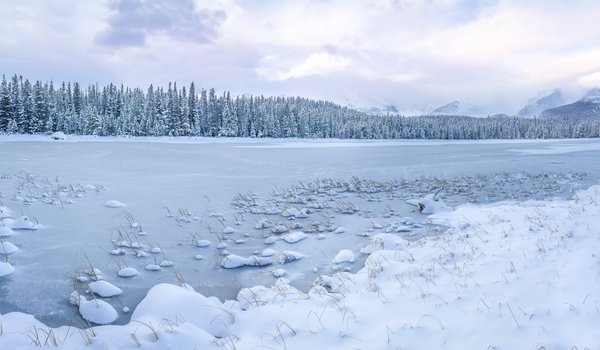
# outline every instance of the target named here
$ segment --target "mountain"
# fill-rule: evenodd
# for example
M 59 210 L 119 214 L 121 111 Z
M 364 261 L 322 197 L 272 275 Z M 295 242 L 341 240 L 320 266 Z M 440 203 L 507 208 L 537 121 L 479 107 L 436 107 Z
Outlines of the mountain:
M 565 101 L 564 97 L 561 91 L 556 89 L 549 93 L 543 93 L 529 100 L 526 106 L 523 107 L 517 114 L 517 116 L 527 118 L 532 117 L 539 116 L 541 112 L 553 108 L 563 105 Z
M 459 101 L 453 101 L 453 102 L 435 109 L 428 114 L 431 115 L 455 115 L 477 117 L 486 117 L 487 113 L 481 108 L 470 104 Z
M 591 90 L 582 98 L 576 102 L 545 110 L 540 115 L 541 118 L 561 118 L 565 117 L 576 118 L 596 118 L 600 117 L 600 88 L 596 88 Z
M 393 102 L 387 99 L 382 99 L 369 97 L 359 94 L 355 94 L 351 96 L 344 96 L 337 102 L 341 105 L 355 110 L 374 115 L 397 114 L 399 113 L 399 109 L 397 105 Z

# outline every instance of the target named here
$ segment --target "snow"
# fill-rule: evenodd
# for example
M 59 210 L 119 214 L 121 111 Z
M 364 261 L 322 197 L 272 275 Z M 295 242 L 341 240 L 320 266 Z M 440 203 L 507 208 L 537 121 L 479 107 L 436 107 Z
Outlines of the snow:
M 505 202 L 480 205 L 467 204 L 433 215 L 430 220 L 448 227 L 447 232 L 398 245 L 399 237 L 388 232 L 371 237 L 382 242 L 368 257 L 362 269 L 355 274 L 344 272 L 318 276 L 312 289 L 307 292 L 298 291 L 284 278 L 279 278 L 272 287 L 258 286 L 241 289 L 235 300 L 222 301 L 206 297 L 187 286 L 157 284 L 134 310 L 129 324 L 96 328 L 96 335 L 88 349 L 134 347 L 129 334 L 135 332 L 145 348 L 175 348 L 198 347 L 215 350 L 229 342 L 239 349 L 267 347 L 292 349 L 319 348 L 337 349 L 358 348 L 382 349 L 389 348 L 455 349 L 476 348 L 517 349 L 536 348 L 581 348 L 598 349 L 600 297 L 597 292 L 600 231 L 590 229 L 600 223 L 600 185 L 579 192 L 572 200 Z M 0 338 L 1 348 L 26 347 L 30 341 L 24 334 L 29 327 L 41 325 L 30 316 L 18 312 L 1 315 L 4 333 Z M 79 299 L 79 307 L 82 317 L 96 324 L 109 324 L 118 317 L 114 308 L 103 301 Z M 53 329 L 65 349 L 81 348 L 82 337 L 60 337 L 68 332 L 67 327 Z
M 352 250 L 347 249 L 343 249 L 338 252 L 334 258 L 333 261 L 334 264 L 349 263 L 353 263 L 355 260 L 355 256 Z
M 149 264 L 145 266 L 145 270 L 150 271 L 158 271 L 162 269 L 161 266 L 160 266 L 156 264 Z
M 451 210 L 441 199 L 437 198 L 435 194 L 429 194 L 418 201 L 418 207 L 421 213 L 426 214 L 433 214 L 442 211 Z M 395 232 L 401 232 L 401 228 L 397 228 Z
M 338 146 L 301 147 L 314 141 L 289 140 L 221 141 L 203 144 L 129 141 L 106 142 L 102 139 L 83 142 L 4 142 L 0 148 L 12 157 L 4 157 L 0 187 L 2 204 L 12 208 L 11 216 L 26 215 L 43 223 L 38 232 L 18 231 L 9 240 L 22 250 L 7 257 L 17 272 L 0 281 L 0 320 L 6 332 L 0 338 L 0 348 L 23 348 L 32 345 L 22 335 L 33 325 L 44 326 L 15 310 L 37 315 L 47 326 L 56 327 L 76 322 L 76 309 L 63 302 L 74 287 L 68 276 L 88 277 L 88 282 L 74 282 L 78 291 L 83 294 L 91 278 L 82 273 L 91 266 L 102 268 L 105 277 L 124 291 L 118 298 L 106 299 L 120 314 L 112 327 L 99 327 L 91 348 L 137 348 L 129 335 L 135 331 L 144 348 L 219 348 L 204 337 L 196 338 L 195 325 L 176 315 L 157 315 L 151 321 L 160 336 L 156 342 L 150 330 L 119 311 L 126 305 L 133 311 L 153 285 L 176 282 L 171 269 L 147 273 L 144 266 L 170 259 L 187 282 L 205 295 L 216 295 L 235 319 L 227 334 L 238 349 L 262 347 L 253 334 L 266 334 L 266 347 L 284 348 L 277 329 L 279 325 L 288 349 L 301 348 L 300 342 L 316 347 L 347 348 L 417 348 L 440 348 L 446 336 L 451 349 L 454 337 L 467 337 L 456 320 L 463 317 L 461 309 L 467 310 L 467 326 L 479 331 L 479 323 L 470 321 L 471 314 L 480 312 L 472 304 L 481 297 L 489 305 L 488 296 L 463 293 L 461 285 L 480 281 L 488 263 L 492 273 L 496 263 L 478 255 L 465 268 L 458 258 L 473 254 L 469 245 L 457 245 L 463 241 L 443 241 L 446 228 L 430 225 L 430 218 L 405 202 L 397 193 L 346 192 L 339 190 L 311 194 L 314 198 L 304 204 L 288 202 L 277 190 L 294 192 L 300 182 L 311 185 L 318 179 L 351 182 L 352 176 L 376 181 L 407 180 L 404 190 L 413 199 L 441 190 L 438 196 L 461 213 L 460 224 L 449 224 L 452 230 L 463 231 L 475 212 L 462 211 L 461 203 L 512 199 L 506 205 L 522 206 L 514 198 L 549 198 L 535 182 L 544 183 L 543 178 L 523 178 L 525 191 L 499 193 L 503 179 L 496 179 L 497 172 L 551 174 L 547 184 L 556 183 L 549 196 L 570 198 L 572 187 L 588 186 L 588 178 L 552 177 L 552 172 L 587 172 L 595 183 L 599 168 L 595 152 L 522 156 L 508 149 L 528 150 L 573 145 L 592 148 L 598 140 L 445 142 L 377 141 L 377 147 L 368 142 L 327 141 Z M 261 252 L 272 227 L 281 224 L 293 232 L 304 231 L 310 237 L 294 244 L 293 250 L 307 257 L 289 264 L 228 270 L 218 266 L 224 258 L 214 248 L 220 239 L 228 243 L 230 253 L 244 258 Z M 503 348 L 537 348 L 536 338 L 518 314 L 529 310 L 514 296 L 518 286 L 506 284 L 501 275 L 493 293 L 504 294 L 522 327 L 506 330 L 500 321 L 515 325 L 507 306 L 503 303 L 501 320 L 481 322 L 482 327 L 501 330 L 508 338 L 515 332 L 526 340 Z M 26 191 L 16 193 L 25 176 L 19 170 L 31 168 L 36 185 L 43 185 L 46 178 L 77 190 L 79 184 L 98 184 L 78 198 L 62 192 L 63 204 L 46 205 L 39 196 L 29 203 Z M 311 207 L 310 220 L 243 212 L 229 205 L 236 193 L 254 190 L 259 208 Z M 241 313 L 233 300 L 240 289 L 262 283 L 273 297 L 265 296 L 259 313 Z M 580 294 L 569 289 L 560 295 L 593 324 L 596 320 L 585 311 L 590 303 L 595 306 L 594 287 L 584 283 Z M 150 235 L 140 238 L 120 210 L 103 209 L 103 203 L 115 197 L 127 204 L 126 210 Z M 113 241 L 137 242 L 145 245 L 139 251 L 150 252 L 152 246 L 163 248 L 154 255 L 137 258 L 131 246 L 121 247 L 127 254 L 112 257 Z M 344 266 L 352 272 L 337 274 L 331 262 L 342 247 L 355 252 L 355 262 Z M 480 242 L 488 224 L 475 222 L 474 230 L 465 233 L 475 250 L 481 244 L 488 256 L 497 250 Z M 581 327 L 581 342 L 540 342 L 546 348 L 595 348 L 585 335 L 590 328 Z M 464 273 L 452 283 L 439 278 L 455 267 L 437 259 L 443 254 L 452 262 L 451 252 Z M 389 232 L 389 241 L 378 240 L 369 248 L 364 248 L 392 224 L 410 226 L 411 232 Z M 281 251 L 293 248 L 274 234 L 272 262 L 278 263 Z M 356 203 L 360 211 L 351 215 L 336 213 L 337 201 Z M 135 267 L 141 274 L 133 279 L 117 278 L 118 265 Z M 69 349 L 86 348 L 77 332 L 60 346 Z M 391 311 L 400 316 L 399 321 L 374 314 L 386 301 Z M 277 267 L 285 267 L 287 282 L 272 290 Z M 493 334 L 488 345 L 476 340 L 474 348 L 502 347 Z M 175 221 L 179 210 L 193 212 L 190 222 Z M 447 199 L 456 185 L 464 189 L 464 195 Z M 521 277 L 521 269 L 512 255 L 504 267 L 511 271 L 510 260 Z M 203 238 L 216 244 L 200 249 L 194 243 Z M 272 220 L 262 230 L 254 230 L 254 225 L 265 218 Z M 223 238 L 221 229 L 235 226 L 236 232 Z M 288 323 L 299 332 L 294 337 L 279 320 Z M 173 333 L 161 316 L 178 323 Z M 377 261 L 367 255 L 390 260 L 381 269 Z M 499 221 L 511 219 L 500 213 L 489 213 Z M 510 233 L 528 225 L 515 221 Z M 281 294 L 281 289 L 291 293 L 295 289 L 296 300 Z M 366 262 L 372 279 L 361 276 Z M 244 148 L 239 145 L 273 145 L 265 148 Z M 221 212 L 223 224 L 208 214 Z M 451 179 L 469 174 L 474 175 L 462 182 Z M 339 226 L 345 227 L 347 234 L 333 234 Z M 53 328 L 62 340 L 67 330 Z M 417 272 L 396 265 L 399 259 Z M 445 325 L 442 331 L 431 316 L 435 316 Z M 590 217 L 590 232 L 599 225 Z M 388 282 L 405 293 L 398 296 Z M 174 217 L 167 217 L 164 207 L 169 207 Z M 199 252 L 205 257 L 202 261 L 193 260 Z M 552 314 L 565 311 L 552 305 Z M 471 196 L 479 191 L 491 198 Z M 549 256 L 548 242 L 540 241 Z M 383 247 L 394 252 L 381 256 Z M 412 226 L 416 223 L 424 225 L 422 231 Z M 21 336 L 7 336 L 10 329 Z M 409 216 L 414 219 L 410 224 L 402 219 Z M 280 147 L 286 143 L 298 146 L 289 148 Z M 356 236 L 367 231 L 372 237 Z M 537 285 L 537 290 L 546 290 L 545 285 Z M 521 177 L 507 177 L 518 183 Z M 242 238 L 247 243 L 233 245 Z M 544 314 L 538 311 L 532 321 Z M 456 214 L 441 212 L 434 216 Z M 430 255 L 418 255 L 429 249 Z M 3 219 L 0 227 L 9 223 Z
M 117 200 L 110 200 L 106 202 L 105 203 L 104 205 L 109 208 L 120 208 L 125 206 L 124 204 Z
M 273 244 L 281 238 L 277 236 L 269 236 L 264 240 L 264 244 L 269 245 Z
M 221 264 L 222 268 L 231 269 L 239 268 L 245 266 L 266 266 L 272 264 L 272 260 L 267 257 L 259 256 L 254 256 L 244 257 L 233 254 L 229 254 L 222 260 Z
M 517 113 L 517 116 L 522 117 L 532 117 L 539 116 L 541 112 L 545 110 L 560 106 L 565 103 L 565 99 L 561 91 L 557 89 L 554 90 L 542 92 L 535 97 L 530 99 L 527 104 Z
M 101 297 L 105 298 L 117 296 L 123 293 L 121 289 L 106 281 L 95 281 L 88 284 L 91 291 L 95 294 Z
M 205 239 L 201 239 L 196 242 L 196 246 L 202 248 L 210 246 L 213 243 L 210 241 Z
M 87 300 L 81 295 L 79 303 L 79 311 L 82 317 L 86 320 L 95 324 L 104 325 L 112 323 L 116 320 L 118 316 L 117 312 L 111 305 L 106 302 L 102 300 L 97 299 Z
M 304 258 L 304 256 L 302 253 L 295 251 L 283 251 L 280 256 L 279 259 L 279 264 L 283 264 L 295 261 Z
M 595 88 L 591 90 L 581 99 L 581 100 L 585 102 L 597 104 L 600 104 L 600 88 Z
M 136 276 L 138 273 L 138 272 L 135 268 L 131 267 L 126 267 L 119 270 L 118 275 L 120 277 L 128 278 Z
M 336 235 L 337 234 L 345 233 L 345 228 L 343 227 L 339 227 L 337 228 L 333 231 Z
M 481 107 L 477 106 L 467 103 L 459 101 L 454 101 L 447 104 L 437 108 L 431 111 L 428 115 L 450 115 L 463 116 L 480 117 L 484 117 L 488 115 Z
M 273 249 L 265 248 L 259 254 L 260 256 L 265 257 L 269 257 L 274 255 L 278 252 L 277 251 Z
M 19 251 L 19 248 L 13 244 L 14 243 L 4 241 L 0 241 L 0 255 L 9 255 Z
M 14 235 L 14 231 L 11 228 L 7 227 L 0 227 L 0 238 L 4 238 L 9 237 Z
M 164 260 L 160 262 L 159 266 L 162 267 L 171 267 L 175 265 L 171 260 Z
M 22 216 L 14 220 L 7 219 L 5 222 L 8 223 L 9 227 L 13 229 L 20 230 L 36 230 L 40 227 L 39 226 L 31 221 L 29 217 L 25 216 Z
M 286 242 L 292 244 L 296 243 L 309 237 L 308 236 L 308 235 L 302 232 L 296 231 L 295 232 L 291 232 L 284 234 L 283 234 L 279 237 Z
M 66 139 L 66 135 L 61 131 L 57 131 L 50 135 L 51 139 L 56 140 L 64 140 Z
M 283 277 L 287 273 L 285 269 L 280 268 L 272 271 L 273 276 L 277 278 Z
M 0 277 L 3 277 L 12 274 L 15 270 L 15 269 L 10 263 L 6 262 L 0 262 Z
M 393 234 L 383 233 L 372 236 L 369 241 L 365 246 L 360 249 L 360 252 L 367 255 L 379 250 L 397 250 L 406 248 L 408 244 L 406 240 L 399 236 Z

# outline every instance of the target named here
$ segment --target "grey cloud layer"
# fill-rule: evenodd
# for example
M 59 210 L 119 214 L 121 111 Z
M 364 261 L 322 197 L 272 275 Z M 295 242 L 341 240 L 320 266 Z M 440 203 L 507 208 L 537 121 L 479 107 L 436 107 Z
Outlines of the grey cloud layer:
M 164 35 L 176 40 L 193 42 L 202 44 L 210 42 L 216 38 L 219 26 L 226 17 L 226 13 L 222 11 L 212 11 L 205 9 L 196 9 L 193 0 L 118 0 L 110 6 L 114 13 L 107 19 L 108 27 L 96 35 L 95 41 L 98 45 L 117 48 L 122 47 L 137 47 L 145 46 L 148 36 L 158 34 Z

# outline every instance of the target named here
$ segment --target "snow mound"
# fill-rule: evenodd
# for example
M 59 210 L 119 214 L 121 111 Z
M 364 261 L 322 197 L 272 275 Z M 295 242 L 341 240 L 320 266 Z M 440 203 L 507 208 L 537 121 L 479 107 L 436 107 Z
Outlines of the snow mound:
M 221 265 L 224 268 L 228 269 L 232 269 L 241 267 L 246 266 L 266 266 L 272 264 L 272 260 L 267 257 L 255 256 L 244 257 L 233 254 L 228 255 L 222 260 Z
M 111 305 L 104 301 L 99 299 L 87 300 L 83 296 L 79 296 L 79 312 L 83 318 L 90 322 L 101 325 L 104 325 L 112 323 L 117 320 L 118 316 L 117 312 Z
M 338 234 L 346 233 L 345 232 L 345 228 L 343 227 L 337 227 L 333 232 L 333 233 Z
M 159 265 L 155 264 L 149 264 L 145 266 L 145 269 L 148 271 L 158 271 L 162 269 Z
M 364 254 L 371 254 L 376 251 L 385 249 L 388 250 L 393 250 L 404 249 L 407 245 L 407 241 L 401 237 L 391 234 L 385 233 L 384 233 L 371 237 L 370 241 L 359 251 Z
M 162 267 L 171 267 L 175 265 L 172 261 L 168 260 L 164 260 L 160 262 L 159 266 Z
M 106 202 L 105 203 L 104 205 L 109 208 L 120 208 L 125 206 L 126 205 L 121 202 L 116 200 L 110 200 Z
M 7 255 L 12 254 L 18 251 L 20 249 L 13 244 L 14 243 L 8 242 L 0 242 L 0 255 Z
M 196 246 L 202 248 L 210 246 L 213 243 L 210 241 L 205 239 L 201 239 L 196 242 Z
M 26 216 L 22 216 L 18 218 L 9 223 L 9 227 L 13 229 L 22 230 L 37 230 L 39 227 L 39 225 L 32 222 L 30 218 Z
M 10 263 L 6 262 L 0 262 L 0 277 L 6 276 L 12 274 L 15 270 L 15 269 Z
M 244 288 L 240 290 L 236 298 L 242 310 L 249 310 L 271 304 L 275 305 L 282 304 L 288 300 L 303 300 L 308 298 L 308 296 L 290 285 L 288 280 L 284 278 L 279 278 L 270 289 L 261 285 L 248 288 Z
M 297 231 L 299 232 L 292 232 L 281 235 L 281 239 L 288 243 L 293 244 L 305 239 L 309 236 L 308 235 L 302 232 Z
M 443 201 L 435 196 L 435 194 L 428 194 L 423 198 L 419 200 L 417 206 L 420 212 L 424 214 L 434 214 L 439 212 L 451 210 L 451 208 L 446 205 Z
M 61 131 L 57 131 L 50 135 L 51 139 L 54 140 L 64 140 L 66 139 L 66 135 Z
M 234 228 L 230 227 L 225 227 L 223 230 L 223 234 L 232 234 L 236 232 L 236 230 Z
M 91 277 L 95 280 L 100 280 L 104 277 L 102 277 L 102 272 L 100 269 L 96 268 L 92 268 L 92 269 L 85 270 L 84 273 Z
M 188 324 L 200 328 L 189 330 L 195 332 L 204 332 L 213 337 L 224 337 L 228 335 L 229 328 L 234 324 L 235 319 L 233 314 L 227 310 L 225 306 L 215 297 L 206 297 L 196 292 L 190 287 L 182 287 L 169 284 L 158 284 L 149 290 L 146 296 L 136 308 L 131 316 L 131 320 L 137 320 L 145 322 L 149 321 L 156 325 L 164 323 L 164 320 L 175 320 L 179 319 L 184 320 Z M 207 337 L 208 342 L 213 341 Z M 181 348 L 177 346 L 173 348 Z
M 304 255 L 296 251 L 283 251 L 280 256 L 279 259 L 279 264 L 283 264 L 291 262 L 302 259 Z
M 93 293 L 101 297 L 105 298 L 117 296 L 123 293 L 121 289 L 106 281 L 96 281 L 95 282 L 91 282 L 88 286 Z
M 406 225 L 399 224 L 395 222 L 394 222 L 387 227 L 385 231 L 386 233 L 395 232 L 408 232 L 412 231 L 411 227 Z
M 305 209 L 300 209 L 293 207 L 289 208 L 288 208 L 281 212 L 281 216 L 285 217 L 286 218 L 307 218 L 308 216 L 308 211 Z
M 12 217 L 11 212 L 11 211 L 8 207 L 2 206 L 0 206 L 0 220 L 7 218 L 8 218 Z
M 138 272 L 135 268 L 131 267 L 126 267 L 119 270 L 118 275 L 118 276 L 126 278 L 128 278 L 136 276 L 138 273 Z
M 273 276 L 277 278 L 283 277 L 288 272 L 284 269 L 280 268 L 272 271 Z
M 265 239 L 264 244 L 269 245 L 273 244 L 280 239 L 276 236 L 270 236 Z
M 8 227 L 0 227 L 0 238 L 10 237 L 10 236 L 14 235 L 14 231 Z
M 355 256 L 352 250 L 347 249 L 343 249 L 338 252 L 334 258 L 333 261 L 334 264 L 349 263 L 353 263 L 355 260 Z
M 266 248 L 262 250 L 258 255 L 262 257 L 269 257 L 275 255 L 277 252 L 273 249 Z
M 279 224 L 271 228 L 271 232 L 275 234 L 281 234 L 289 231 L 288 227 L 282 224 Z

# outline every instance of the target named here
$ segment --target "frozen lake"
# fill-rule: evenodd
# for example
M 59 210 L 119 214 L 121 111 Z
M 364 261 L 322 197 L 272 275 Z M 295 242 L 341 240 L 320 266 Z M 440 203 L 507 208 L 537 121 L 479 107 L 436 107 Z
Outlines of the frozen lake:
M 71 281 L 91 265 L 102 270 L 105 279 L 123 289 L 123 295 L 108 300 L 119 310 L 124 306 L 134 308 L 150 286 L 163 281 L 174 282 L 176 272 L 198 291 L 223 298 L 234 298 L 240 286 L 274 282 L 273 269 L 287 269 L 287 277 L 301 287 L 307 287 L 318 273 L 330 273 L 335 267 L 331 261 L 339 250 L 347 248 L 359 255 L 366 238 L 361 236 L 378 223 L 382 227 L 410 215 L 426 234 L 435 229 L 426 225 L 427 217 L 417 212 L 399 196 L 376 194 L 374 198 L 343 193 L 324 193 L 316 199 L 333 203 L 329 210 L 313 210 L 308 217 L 294 220 L 304 226 L 299 231 L 316 221 L 346 227 L 343 235 L 325 231 L 321 241 L 315 233 L 293 245 L 281 240 L 267 247 L 264 243 L 268 231 L 254 229 L 257 220 L 293 222 L 279 215 L 242 213 L 230 203 L 240 193 L 253 193 L 262 204 L 284 208 L 291 205 L 279 201 L 285 190 L 300 183 L 329 178 L 349 182 L 355 177 L 385 182 L 395 179 L 415 180 L 431 177 L 451 179 L 484 175 L 483 180 L 493 182 L 495 174 L 587 173 L 587 177 L 557 177 L 549 191 L 558 196 L 569 196 L 570 188 L 596 184 L 600 176 L 600 140 L 431 142 L 427 141 L 355 141 L 201 140 L 195 141 L 141 140 L 137 141 L 83 138 L 76 142 L 55 142 L 4 137 L 0 143 L 0 204 L 10 208 L 15 216 L 26 215 L 36 219 L 43 227 L 36 231 L 19 231 L 8 240 L 21 249 L 7 258 L 17 271 L 0 279 L 0 313 L 19 311 L 30 313 L 50 325 L 66 324 L 75 319 L 75 309 L 68 302 L 68 296 L 75 289 L 83 290 L 85 285 Z M 221 239 L 230 253 L 245 256 L 268 247 L 275 251 L 295 250 L 305 255 L 304 259 L 283 265 L 277 262 L 265 268 L 249 267 L 229 271 L 220 267 L 224 254 L 216 248 Z M 51 205 L 38 200 L 29 203 L 26 194 L 40 188 L 50 191 L 71 186 L 73 195 Z M 123 255 L 111 255 L 110 251 L 116 249 L 114 241 L 140 242 L 145 248 L 160 247 L 163 253 L 136 258 L 131 248 Z M 171 259 L 176 270 L 145 271 L 145 265 Z M 348 201 L 364 209 L 359 215 L 345 215 L 335 208 Z M 124 266 L 135 267 L 140 274 L 132 278 L 117 278 L 117 272 Z M 126 205 L 122 208 L 109 208 L 104 205 L 108 200 L 118 200 Z M 135 235 L 139 228 L 131 228 L 131 220 L 139 223 L 147 235 Z M 491 198 L 477 197 L 481 200 L 503 200 L 503 193 L 494 193 Z M 196 244 L 201 238 L 211 241 L 211 246 L 200 248 Z M 341 266 L 352 271 L 360 268 L 360 256 L 357 263 Z M 236 233 L 223 235 L 223 228 L 232 226 Z M 120 313 L 119 323 L 127 322 L 129 316 Z M 466 196 L 453 196 L 450 201 L 467 200 Z M 533 176 L 531 186 L 544 180 Z M 97 193 L 87 184 L 101 188 Z M 385 216 L 389 206 L 395 211 Z M 412 231 L 420 232 L 416 224 Z

